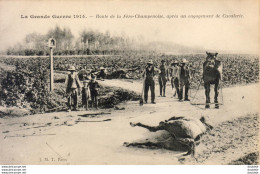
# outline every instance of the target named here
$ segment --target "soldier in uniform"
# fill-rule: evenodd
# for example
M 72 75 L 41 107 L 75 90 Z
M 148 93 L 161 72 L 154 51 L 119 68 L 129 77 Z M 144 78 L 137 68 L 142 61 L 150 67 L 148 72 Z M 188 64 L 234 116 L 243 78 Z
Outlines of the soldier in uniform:
M 144 97 L 145 103 L 147 103 L 148 95 L 149 87 L 151 91 L 151 102 L 152 104 L 156 104 L 155 101 L 155 83 L 154 79 L 155 75 L 155 67 L 153 66 L 153 62 L 151 59 L 147 64 L 147 65 L 144 72 L 145 81 L 143 82 L 145 83 L 144 88 Z
M 100 72 L 99 76 L 101 79 L 105 79 L 107 74 L 106 73 L 106 69 L 103 67 L 100 68 Z
M 175 61 L 171 64 L 171 66 L 168 71 L 168 80 L 171 80 L 172 89 L 174 90 L 174 94 L 173 97 L 175 97 L 177 92 L 177 97 L 179 98 L 179 74 L 178 76 L 179 72 L 179 68 L 180 68 L 178 64 L 179 64 L 177 60 Z
M 185 97 L 184 101 L 191 101 L 188 98 L 188 92 L 190 84 L 190 75 L 189 68 L 187 64 L 188 64 L 188 61 L 185 59 L 183 59 L 180 66 L 179 71 L 179 76 L 180 88 L 179 93 L 180 91 L 179 97 L 179 101 L 182 101 L 183 97 L 183 88 L 185 85 Z
M 88 86 L 90 91 L 92 104 L 91 102 L 92 109 L 94 106 L 94 102 L 96 106 L 96 109 L 98 109 L 98 98 L 100 86 L 98 82 L 96 80 L 96 75 L 94 74 L 92 74 L 91 77 L 92 78 L 90 82 L 89 81 Z
M 88 84 L 89 81 L 88 80 L 84 80 L 83 82 L 82 93 L 82 107 L 84 110 L 84 106 L 87 111 L 88 109 L 88 102 L 90 98 L 91 94 L 90 96 L 90 92 Z
M 75 72 L 76 70 L 74 66 L 72 66 L 67 70 L 71 72 L 70 73 L 66 78 L 65 83 L 66 91 L 68 99 L 68 110 L 69 112 L 72 108 L 71 107 L 73 106 L 73 110 L 77 110 L 78 108 L 78 92 L 80 96 L 80 90 L 81 86 L 77 73 Z M 79 87 L 79 91 L 78 89 Z
M 167 73 L 166 72 L 165 60 L 162 60 L 161 63 L 160 68 L 159 66 L 160 72 L 158 78 L 160 89 L 160 96 L 163 97 L 167 97 L 165 96 L 166 84 L 167 81 L 166 77 Z

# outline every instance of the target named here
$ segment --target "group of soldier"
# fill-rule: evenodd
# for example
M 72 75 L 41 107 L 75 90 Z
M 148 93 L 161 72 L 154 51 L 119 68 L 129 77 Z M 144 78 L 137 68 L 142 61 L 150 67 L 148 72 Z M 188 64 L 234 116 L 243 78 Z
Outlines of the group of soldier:
M 151 102 L 152 104 L 156 104 L 155 99 L 155 78 L 156 72 L 159 72 L 158 80 L 160 89 L 160 97 L 166 97 L 165 93 L 166 89 L 166 85 L 167 81 L 170 81 L 171 83 L 172 88 L 174 91 L 173 97 L 178 97 L 179 101 L 183 101 L 183 92 L 185 89 L 184 96 L 184 101 L 190 101 L 188 95 L 188 93 L 190 85 L 190 78 L 191 78 L 189 69 L 188 62 L 185 58 L 180 62 L 176 61 L 178 60 L 173 61 L 169 67 L 165 64 L 165 60 L 162 60 L 160 65 L 159 68 L 155 67 L 152 60 L 150 60 L 147 64 L 147 65 L 143 74 L 144 80 L 144 102 L 147 103 L 149 88 L 151 92 Z
M 67 70 L 71 72 L 67 75 L 65 82 L 65 85 L 68 102 L 67 103 L 68 107 L 68 111 L 75 110 L 73 111 L 77 111 L 78 109 L 78 95 L 82 95 L 82 107 L 88 110 L 88 102 L 91 97 L 91 104 L 93 108 L 95 103 L 95 107 L 98 108 L 98 96 L 100 87 L 97 81 L 96 80 L 96 76 L 93 72 L 91 75 L 91 78 L 89 79 L 87 78 L 83 80 L 83 87 L 81 87 L 81 85 L 80 81 L 76 72 L 75 73 L 76 69 L 74 66 L 72 66 Z
M 144 82 L 144 102 L 147 103 L 148 97 L 148 92 L 150 88 L 151 94 L 151 103 L 156 105 L 155 98 L 155 77 L 158 71 L 159 72 L 158 79 L 159 84 L 160 88 L 160 97 L 166 97 L 165 92 L 166 94 L 166 84 L 169 80 L 174 91 L 173 97 L 178 97 L 179 101 L 183 101 L 183 87 L 185 91 L 184 94 L 184 101 L 189 101 L 188 94 L 190 77 L 190 73 L 187 60 L 183 59 L 180 63 L 176 60 L 171 63 L 169 67 L 165 64 L 165 60 L 162 60 L 159 68 L 155 67 L 152 60 L 148 61 L 143 74 Z M 96 76 L 93 72 L 90 79 L 83 79 L 83 87 L 82 87 L 74 66 L 71 66 L 68 70 L 70 72 L 66 78 L 65 83 L 66 92 L 68 100 L 68 110 L 78 110 L 78 95 L 82 95 L 82 107 L 88 109 L 88 100 L 91 99 L 91 104 L 93 108 L 94 104 L 98 109 L 98 98 L 100 86 L 96 80 Z

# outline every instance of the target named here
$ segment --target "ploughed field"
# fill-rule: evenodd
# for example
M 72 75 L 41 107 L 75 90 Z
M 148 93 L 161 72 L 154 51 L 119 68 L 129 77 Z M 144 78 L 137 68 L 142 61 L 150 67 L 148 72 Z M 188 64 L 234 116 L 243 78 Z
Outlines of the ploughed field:
M 22 58 L 2 57 L 0 60 L 0 71 L 1 75 L 0 80 L 1 89 L 0 94 L 1 97 L 0 106 L 12 106 L 27 109 L 34 113 L 59 111 L 66 108 L 66 100 L 64 92 L 64 80 L 65 74 L 55 74 L 55 88 L 54 92 L 49 92 L 49 58 L 34 57 Z M 127 74 L 126 78 L 136 79 L 140 79 L 142 70 L 143 70 L 148 60 L 153 59 L 155 66 L 159 66 L 161 60 L 165 59 L 168 66 L 173 60 L 180 60 L 185 57 L 189 62 L 192 77 L 191 82 L 191 88 L 196 89 L 201 80 L 202 68 L 203 61 L 205 60 L 206 55 L 202 54 L 180 55 L 161 55 L 153 53 L 150 54 L 146 53 L 142 54 L 138 53 L 127 53 L 123 55 L 105 56 L 75 57 L 54 57 L 54 68 L 55 72 L 61 72 L 66 71 L 69 66 L 72 65 L 76 66 L 77 70 L 81 71 L 84 69 L 92 69 L 92 71 L 98 71 L 100 67 L 104 67 L 108 69 L 108 75 L 121 69 Z M 225 87 L 255 83 L 259 81 L 259 57 L 256 55 L 234 55 L 236 54 L 223 55 L 219 54 L 217 58 L 223 62 L 223 86 Z M 122 101 L 129 100 L 138 100 L 138 94 L 124 90 L 107 87 L 102 87 L 100 94 L 100 106 L 104 108 L 110 108 Z

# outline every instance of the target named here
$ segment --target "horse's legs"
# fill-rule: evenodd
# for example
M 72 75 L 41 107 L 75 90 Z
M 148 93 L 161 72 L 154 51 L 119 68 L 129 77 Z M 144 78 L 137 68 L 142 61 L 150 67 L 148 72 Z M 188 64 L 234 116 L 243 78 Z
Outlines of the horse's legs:
M 205 108 L 210 108 L 210 83 L 204 83 L 205 92 L 206 98 L 206 103 Z
M 155 142 L 148 141 L 142 142 L 131 142 L 133 143 L 124 142 L 124 146 L 128 147 L 131 146 L 140 146 L 144 145 L 142 146 L 154 147 L 167 149 L 172 150 L 174 147 L 172 143 L 172 141 L 175 139 L 171 137 L 168 138 L 164 140 L 162 140 Z
M 151 142 L 147 141 L 149 142 L 143 142 L 137 143 L 139 142 L 130 143 L 126 142 L 125 141 L 124 146 L 128 147 L 131 146 L 139 146 L 143 145 L 146 146 L 150 146 L 150 147 L 152 146 L 160 148 L 164 147 L 163 144 L 164 143 L 157 142 L 159 143 Z M 160 126 L 153 126 L 155 127 L 151 126 L 145 125 L 141 123 L 134 123 L 130 122 L 130 125 L 133 127 L 137 126 L 145 128 L 152 132 L 155 132 L 159 130 L 162 130 Z
M 128 147 L 131 146 L 142 146 L 142 145 L 150 147 L 152 146 L 160 148 L 162 148 L 162 147 L 161 143 L 148 142 L 144 142 L 140 143 L 136 142 L 132 143 L 124 142 L 124 146 Z
M 195 147 L 196 145 L 194 140 L 190 138 L 176 138 L 178 139 L 173 138 L 173 140 L 171 137 L 167 139 L 167 140 L 155 142 L 145 141 L 147 142 L 134 142 L 132 143 L 126 142 L 125 141 L 123 145 L 127 147 L 134 146 L 144 146 L 153 147 L 169 149 L 173 149 L 174 148 L 174 144 L 173 146 L 172 141 L 175 141 L 187 147 L 188 147 L 188 152 L 182 156 L 192 155 L 190 156 L 194 157 L 195 155 Z M 172 142 L 169 142 L 170 141 Z
M 130 125 L 133 127 L 137 126 L 145 128 L 152 132 L 155 132 L 159 130 L 162 130 L 160 126 L 151 126 L 145 125 L 141 123 L 134 123 L 130 122 Z
M 218 96 L 219 92 L 218 93 L 219 87 L 219 82 L 218 80 L 215 84 L 214 90 L 215 92 L 214 100 L 215 106 L 215 108 L 219 108 L 218 100 Z
M 177 117 L 174 116 L 167 120 L 168 121 L 175 120 L 179 120 L 185 118 L 183 116 Z

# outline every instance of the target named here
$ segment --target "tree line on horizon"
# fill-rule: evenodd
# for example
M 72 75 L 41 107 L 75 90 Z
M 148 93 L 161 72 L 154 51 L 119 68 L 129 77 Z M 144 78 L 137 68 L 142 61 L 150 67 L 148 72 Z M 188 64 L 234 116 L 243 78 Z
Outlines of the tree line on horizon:
M 7 49 L 4 54 L 8 55 L 35 56 L 48 56 L 50 51 L 48 45 L 48 38 L 56 38 L 56 47 L 54 50 L 54 55 L 116 55 L 131 51 L 143 53 L 148 52 L 166 53 L 177 54 L 189 54 L 204 53 L 204 49 L 196 47 L 190 47 L 170 42 L 154 41 L 146 42 L 142 35 L 138 35 L 135 37 L 129 38 L 126 34 L 122 33 L 119 35 L 112 35 L 108 29 L 106 32 L 101 32 L 90 29 L 84 29 L 80 32 L 78 37 L 75 37 L 71 31 L 71 29 L 67 27 L 61 27 L 57 25 L 53 28 L 49 29 L 46 34 L 42 34 L 35 32 L 27 34 L 22 41 Z
M 6 55 L 15 55 L 30 56 L 39 55 L 37 56 L 49 55 L 48 38 L 56 38 L 56 47 L 54 50 L 54 55 L 98 55 L 117 54 L 126 50 L 135 50 L 141 48 L 136 39 L 127 37 L 124 33 L 119 36 L 112 36 L 108 30 L 104 33 L 96 31 L 89 29 L 85 29 L 79 33 L 79 37 L 76 38 L 71 32 L 70 28 L 57 26 L 49 30 L 46 34 L 42 34 L 35 32 L 27 34 L 22 42 L 20 42 L 11 47 L 6 50 Z M 143 40 L 139 38 L 138 41 Z

